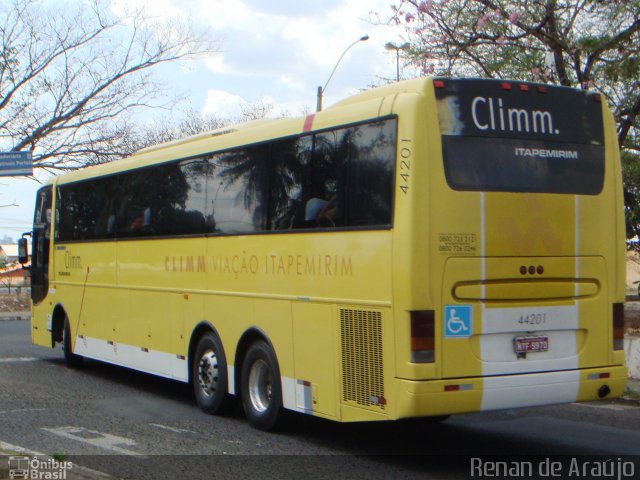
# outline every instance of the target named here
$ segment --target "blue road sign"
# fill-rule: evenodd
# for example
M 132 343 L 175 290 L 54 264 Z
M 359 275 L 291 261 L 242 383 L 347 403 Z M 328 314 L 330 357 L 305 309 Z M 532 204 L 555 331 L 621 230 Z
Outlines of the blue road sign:
M 32 152 L 28 151 L 21 151 L 17 152 L 0 152 L 0 176 L 19 176 L 32 175 L 33 171 Z

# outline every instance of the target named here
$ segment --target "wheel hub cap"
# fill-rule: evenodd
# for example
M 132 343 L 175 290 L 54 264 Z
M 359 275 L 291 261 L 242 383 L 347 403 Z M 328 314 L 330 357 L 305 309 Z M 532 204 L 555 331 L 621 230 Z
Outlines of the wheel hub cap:
M 204 395 L 208 397 L 212 396 L 215 393 L 219 379 L 219 375 L 217 358 L 215 354 L 212 350 L 207 350 L 202 356 L 198 365 L 198 378 L 200 387 Z
M 269 407 L 272 400 L 272 382 L 271 373 L 269 368 L 265 361 L 258 359 L 252 366 L 249 375 L 249 379 L 248 383 L 250 400 L 254 409 L 259 412 L 265 412 Z

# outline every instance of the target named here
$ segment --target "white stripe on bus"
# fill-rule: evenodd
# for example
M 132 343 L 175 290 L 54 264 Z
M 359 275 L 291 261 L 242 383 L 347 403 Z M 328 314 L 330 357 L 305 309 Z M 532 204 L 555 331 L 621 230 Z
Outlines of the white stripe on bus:
M 153 350 L 143 351 L 140 346 L 135 346 L 114 342 L 109 343 L 105 340 L 85 336 L 76 338 L 74 353 L 86 357 L 133 369 L 184 382 L 189 382 L 187 360 L 179 358 L 174 354 Z
M 188 383 L 188 362 L 174 354 L 152 350 L 145 351 L 139 346 L 135 346 L 114 342 L 109 343 L 105 340 L 84 336 L 77 336 L 74 353 L 93 359 L 176 380 Z M 283 408 L 303 413 L 312 413 L 311 386 L 303 383 L 297 379 L 281 376 Z M 235 369 L 232 365 L 227 367 L 229 392 L 232 396 L 238 392 L 234 381 Z
M 546 372 L 534 374 L 487 377 L 483 379 L 483 391 L 481 411 L 493 410 L 576 402 L 580 385 L 580 371 Z

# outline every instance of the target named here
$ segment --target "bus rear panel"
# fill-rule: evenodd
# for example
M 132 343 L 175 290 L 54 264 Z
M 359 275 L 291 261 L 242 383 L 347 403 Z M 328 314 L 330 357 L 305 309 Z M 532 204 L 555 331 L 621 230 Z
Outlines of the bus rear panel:
M 626 379 L 620 326 L 624 299 L 624 253 L 623 208 L 618 152 L 612 118 L 599 94 L 560 87 L 519 82 L 438 78 L 432 83 L 439 128 L 438 142 L 426 146 L 424 155 L 429 157 L 428 195 L 416 221 L 428 222 L 428 231 L 413 243 L 425 246 L 414 253 L 415 269 L 430 271 L 423 298 L 430 298 L 435 319 L 433 367 L 401 381 L 406 384 L 406 411 L 399 415 L 443 414 L 602 399 L 621 395 Z M 411 299 L 420 308 L 419 295 Z

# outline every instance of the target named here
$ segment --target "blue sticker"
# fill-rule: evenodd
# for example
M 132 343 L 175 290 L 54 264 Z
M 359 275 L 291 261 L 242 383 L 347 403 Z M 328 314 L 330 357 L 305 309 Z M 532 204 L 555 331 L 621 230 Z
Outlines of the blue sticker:
M 445 337 L 454 338 L 466 338 L 471 336 L 472 330 L 472 305 L 446 305 L 444 311 L 445 333 Z

